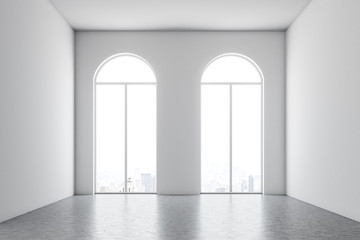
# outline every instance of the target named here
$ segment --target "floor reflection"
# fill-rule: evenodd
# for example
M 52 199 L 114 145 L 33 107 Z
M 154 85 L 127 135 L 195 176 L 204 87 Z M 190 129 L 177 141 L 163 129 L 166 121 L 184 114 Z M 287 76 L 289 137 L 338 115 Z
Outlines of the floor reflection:
M 105 194 L 101 195 L 75 196 L 58 202 L 0 224 L 0 239 L 13 240 L 24 239 L 49 240 L 68 239 L 74 240 L 113 239 L 179 240 L 214 239 L 218 240 L 227 239 L 275 240 L 288 239 L 323 239 L 360 240 L 360 223 L 343 217 L 294 199 L 283 196 L 228 194 L 212 194 L 181 196 L 173 196 L 149 194 L 144 195 L 138 194 L 129 195 L 123 194 Z

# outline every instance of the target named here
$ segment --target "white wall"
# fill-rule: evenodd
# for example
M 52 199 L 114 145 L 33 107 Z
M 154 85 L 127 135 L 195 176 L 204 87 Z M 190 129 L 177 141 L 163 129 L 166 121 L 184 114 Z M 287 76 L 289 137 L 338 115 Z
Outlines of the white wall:
M 5 0 L 0 2 L 0 28 L 1 32 L 0 43 L 0 135 L 0 222 L 43 206 L 72 195 L 74 191 L 74 91 L 73 54 L 73 31 L 53 7 L 48 0 Z
M 165 194 L 195 194 L 200 193 L 200 84 L 202 72 L 210 60 L 223 53 L 234 52 L 243 54 L 253 59 L 262 68 L 265 78 L 265 193 L 274 194 L 285 194 L 285 102 L 285 32 L 76 32 L 76 194 L 93 194 L 93 76 L 97 68 L 104 59 L 116 53 L 127 52 L 136 54 L 146 59 L 154 68 L 157 79 L 158 122 L 157 129 L 157 159 L 158 193 Z
M 301 200 L 356 220 L 360 221 L 360 120 L 360 0 L 314 0 L 287 31 L 287 175 L 287 195 Z

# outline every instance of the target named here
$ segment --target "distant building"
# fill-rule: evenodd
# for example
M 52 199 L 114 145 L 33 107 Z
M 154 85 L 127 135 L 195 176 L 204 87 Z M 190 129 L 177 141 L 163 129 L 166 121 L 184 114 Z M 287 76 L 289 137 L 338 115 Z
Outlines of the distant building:
M 100 192 L 109 192 L 109 187 L 107 186 L 101 186 L 100 188 Z
M 153 192 L 154 192 L 158 191 L 156 190 L 157 188 L 156 187 L 157 183 L 156 180 L 156 176 L 152 176 L 152 188 Z
M 243 180 L 241 184 L 241 192 L 246 192 L 247 190 L 247 184 L 246 180 Z
M 223 187 L 217 187 L 216 189 L 215 187 L 215 192 L 226 192 L 227 188 Z
M 142 190 L 142 183 L 140 179 L 136 179 L 135 182 L 136 193 L 137 192 L 143 191 Z
M 128 178 L 127 184 L 127 188 L 128 192 L 135 192 L 135 183 L 130 179 L 132 178 Z
M 254 192 L 254 179 L 252 175 L 250 175 L 249 178 L 249 192 Z
M 144 192 L 153 192 L 154 190 L 153 191 L 153 186 L 151 174 L 147 173 L 142 173 L 141 176 L 142 185 L 144 188 Z
M 130 179 L 132 178 L 128 178 L 127 183 L 127 191 L 125 191 L 125 183 L 123 182 L 120 187 L 120 192 L 135 192 L 135 183 Z

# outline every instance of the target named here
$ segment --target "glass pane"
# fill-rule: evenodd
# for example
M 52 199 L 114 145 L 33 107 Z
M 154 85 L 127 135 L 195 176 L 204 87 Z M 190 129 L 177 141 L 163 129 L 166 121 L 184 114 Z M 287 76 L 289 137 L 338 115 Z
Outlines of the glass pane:
M 229 148 L 230 114 L 230 87 L 227 85 L 203 85 L 201 88 L 201 165 L 201 176 L 202 192 L 229 192 L 230 176 L 229 174 L 230 170 Z
M 128 130 L 127 134 L 128 144 L 128 159 L 127 163 L 128 167 L 128 192 L 156 192 L 156 85 L 129 85 L 127 88 L 127 121 Z
M 118 85 L 114 86 L 106 85 L 96 86 L 96 192 L 117 192 L 124 191 L 123 187 L 125 178 L 125 147 L 125 113 L 124 86 Z
M 204 73 L 202 78 L 202 82 L 261 82 L 261 76 L 258 71 L 254 64 L 247 59 L 243 57 L 235 55 L 228 55 L 217 58 L 209 64 Z
M 144 61 L 138 57 L 131 55 L 120 55 L 111 59 L 104 64 L 100 69 L 97 74 L 96 81 L 99 82 L 156 82 L 155 76 L 150 66 Z
M 232 85 L 232 154 L 233 170 L 232 174 L 233 192 L 261 192 L 261 86 L 257 85 Z

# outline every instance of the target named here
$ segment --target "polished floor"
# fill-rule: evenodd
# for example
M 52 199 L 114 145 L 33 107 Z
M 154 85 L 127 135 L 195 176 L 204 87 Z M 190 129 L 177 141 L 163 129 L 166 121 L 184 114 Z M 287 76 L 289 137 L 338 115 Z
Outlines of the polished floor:
M 31 240 L 44 239 L 48 240 L 67 239 L 84 239 L 88 240 L 97 239 L 156 239 L 173 240 L 214 239 L 218 240 L 227 239 L 249 239 L 253 240 L 270 239 L 280 240 L 285 239 L 332 239 L 337 240 L 360 239 L 360 223 L 343 217 L 294 199 L 282 196 L 244 195 L 209 195 L 178 196 L 136 195 L 111 195 L 77 196 L 66 199 L 0 224 L 0 240 L 15 240 L 22 239 Z

